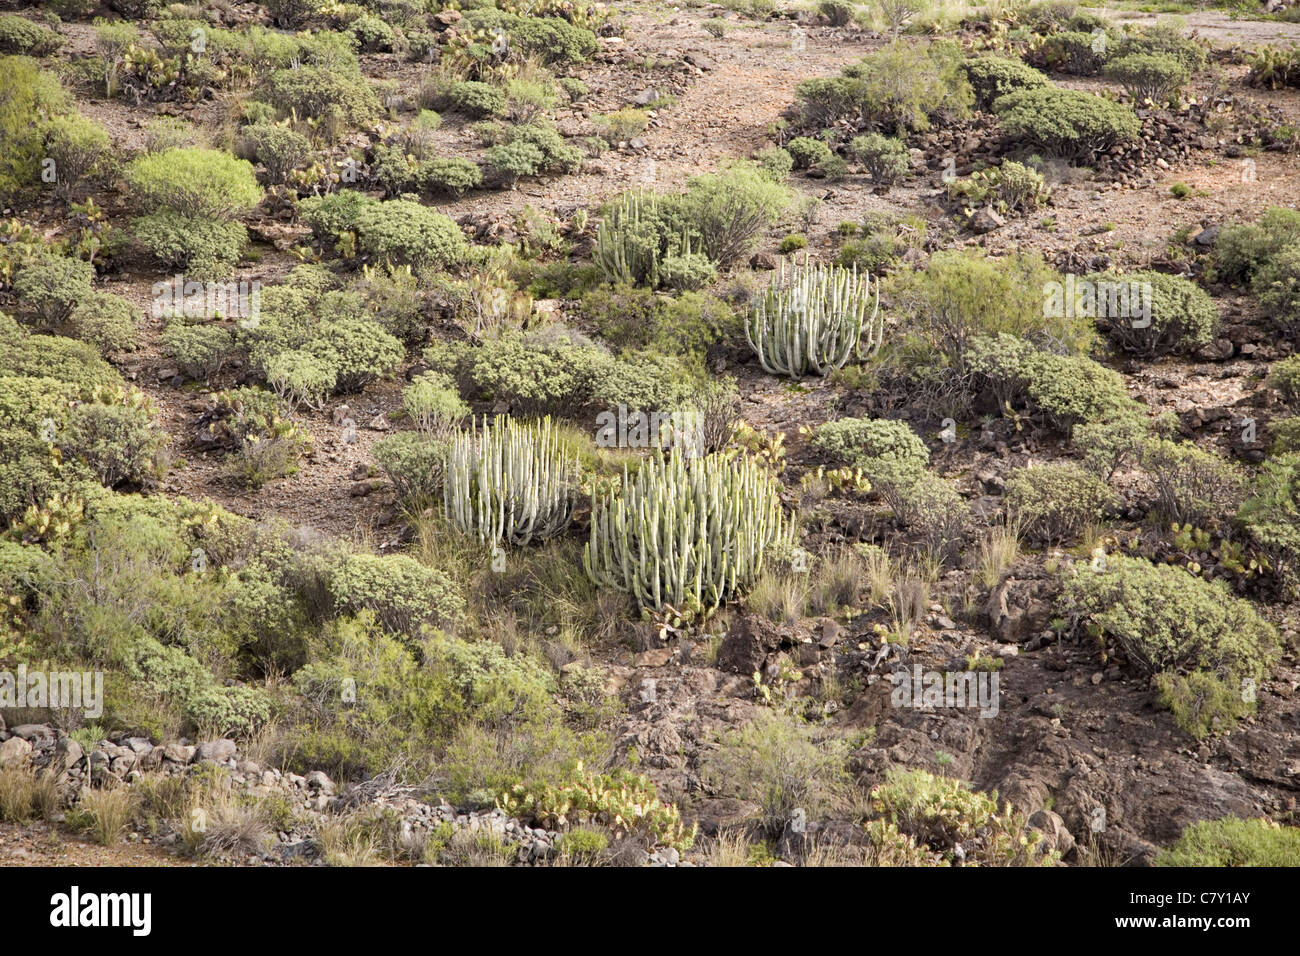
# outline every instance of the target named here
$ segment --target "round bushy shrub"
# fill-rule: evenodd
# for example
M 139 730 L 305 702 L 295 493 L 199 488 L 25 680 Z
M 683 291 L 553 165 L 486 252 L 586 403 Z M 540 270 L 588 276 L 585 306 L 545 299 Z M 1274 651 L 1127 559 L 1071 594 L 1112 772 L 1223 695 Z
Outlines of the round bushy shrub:
M 1171 351 L 1193 351 L 1213 341 L 1220 320 L 1212 299 L 1193 280 L 1148 270 L 1124 274 L 1100 273 L 1088 277 L 1096 292 L 1096 301 L 1091 311 L 1100 325 L 1117 344 L 1126 350 L 1149 356 Z M 1125 294 L 1128 298 L 1128 309 L 1122 307 Z
M 1142 104 L 1148 101 L 1157 106 L 1163 106 L 1173 101 L 1190 78 L 1190 70 L 1174 56 L 1167 54 L 1132 54 L 1109 61 L 1105 68 L 1105 77 L 1121 84 L 1135 103 Z
M 446 91 L 446 101 L 453 110 L 474 118 L 501 116 L 507 112 L 507 100 L 504 91 L 498 87 L 479 81 L 462 81 L 452 84 Z
M 827 159 L 832 155 L 831 149 L 824 141 L 804 136 L 792 138 L 784 147 L 792 159 L 795 169 L 806 170 L 816 166 Z
M 1141 123 L 1130 108 L 1081 91 L 1050 87 L 1022 90 L 999 97 L 993 104 L 993 110 L 999 117 L 1004 130 L 1016 137 L 1068 159 L 1086 161 L 1115 145 L 1136 140 L 1141 130 Z
M 405 352 L 400 342 L 371 320 L 357 317 L 344 317 L 324 321 L 317 326 L 312 341 L 306 346 L 307 350 L 317 355 L 335 371 L 335 390 L 347 392 L 358 391 L 377 378 L 388 375 L 404 357 Z
M 1019 469 L 1007 478 L 1005 501 L 1009 516 L 1019 520 L 1023 532 L 1029 539 L 1049 543 L 1065 542 L 1075 539 L 1086 527 L 1099 519 L 1104 510 L 1116 499 L 1107 484 L 1090 471 L 1074 463 L 1064 462 Z
M 234 346 L 234 340 L 230 331 L 215 324 L 187 324 L 183 322 L 172 322 L 164 330 L 161 336 L 162 348 L 177 364 L 181 371 L 188 377 L 196 380 L 205 381 L 217 373 L 229 358 Z
M 987 110 L 995 100 L 1002 96 L 1013 92 L 1050 86 L 1050 81 L 1044 74 L 1016 58 L 987 55 L 968 59 L 963 64 L 979 108 Z
M 63 43 L 62 37 L 57 32 L 16 14 L 4 13 L 0 15 L 0 53 L 25 55 L 36 57 L 46 56 L 56 51 Z
M 66 459 L 81 461 L 105 487 L 113 488 L 125 483 L 137 484 L 160 473 L 162 469 L 162 454 L 166 444 L 166 435 L 152 424 L 147 414 L 140 409 L 123 406 L 86 403 L 74 409 L 65 428 L 59 433 L 58 444 Z
M 311 140 L 297 131 L 270 123 L 259 123 L 248 127 L 243 132 L 256 158 L 266 169 L 269 180 L 276 184 L 283 183 L 291 171 L 303 164 L 312 154 Z
M 1259 299 L 1261 305 L 1285 327 L 1300 323 L 1300 240 L 1281 247 L 1271 258 L 1260 265 L 1253 278 L 1251 287 Z
M 462 260 L 468 251 L 468 244 L 459 226 L 448 217 L 415 201 L 400 199 L 363 206 L 356 215 L 356 225 L 362 249 L 375 257 L 420 266 L 448 267 Z
M 462 157 L 438 157 L 421 162 L 418 168 L 418 177 L 422 188 L 431 192 L 449 193 L 457 197 L 461 196 L 466 192 L 481 185 L 483 180 L 482 169 L 475 163 Z
M 224 222 L 207 218 L 187 216 L 174 211 L 164 211 L 136 219 L 132 224 L 136 238 L 166 267 L 184 270 L 190 278 L 198 280 L 216 280 L 228 276 L 242 256 L 248 240 L 247 230 L 239 222 Z
M 891 184 L 906 176 L 910 169 L 910 157 L 905 143 L 900 139 L 886 137 L 878 133 L 871 133 L 856 137 L 849 143 L 849 151 L 866 169 L 874 182 L 880 184 Z
M 111 293 L 95 292 L 74 309 L 69 320 L 70 330 L 75 337 L 93 345 L 103 353 L 135 350 L 138 346 L 139 322 L 135 307 L 127 300 Z
M 413 432 L 405 431 L 384 438 L 373 446 L 373 453 L 376 461 L 389 478 L 400 497 L 407 500 L 437 501 L 441 497 L 443 472 L 445 464 L 446 445 L 444 441 L 432 440 Z
M 379 98 L 354 63 L 346 66 L 338 65 L 332 67 L 303 65 L 295 69 L 274 70 L 267 79 L 264 94 L 267 101 L 285 116 L 296 115 L 300 120 L 324 118 L 347 127 L 360 126 L 370 122 L 379 111 Z
M 159 153 L 144 154 L 128 165 L 126 175 L 136 200 L 152 214 L 161 209 L 189 217 L 228 221 L 237 219 L 251 211 L 262 200 L 262 191 L 257 183 L 252 165 L 224 151 L 194 147 L 170 149 Z
M 46 128 L 45 142 L 48 156 L 54 163 L 57 193 L 68 199 L 77 184 L 97 170 L 111 151 L 110 137 L 98 124 L 75 113 L 53 118 Z
M 424 627 L 450 623 L 463 608 L 464 602 L 451 578 L 440 570 L 426 566 L 406 555 L 379 556 L 356 553 L 346 557 L 329 570 L 327 587 L 336 614 L 354 614 L 364 609 L 371 611 L 382 625 L 392 632 L 417 637 Z
M 79 259 L 51 254 L 42 254 L 22 267 L 13 281 L 13 289 L 25 311 L 32 316 L 34 324 L 43 329 L 49 329 L 64 321 L 80 303 L 88 299 L 92 292 L 93 266 Z
M 859 465 L 868 460 L 886 458 L 922 468 L 929 462 L 929 451 L 923 442 L 907 424 L 901 421 L 878 419 L 842 418 L 819 425 L 813 436 L 813 444 L 824 453 L 837 460 Z

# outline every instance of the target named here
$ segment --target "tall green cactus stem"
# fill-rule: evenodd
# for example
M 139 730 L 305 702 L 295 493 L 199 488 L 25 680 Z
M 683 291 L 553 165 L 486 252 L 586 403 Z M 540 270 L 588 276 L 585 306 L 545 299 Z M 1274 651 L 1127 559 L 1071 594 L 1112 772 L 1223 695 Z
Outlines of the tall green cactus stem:
M 490 425 L 485 417 L 481 425 L 454 433 L 447 450 L 444 480 L 444 510 L 450 522 L 464 534 L 476 535 L 481 544 L 502 542 L 520 546 L 555 536 L 565 530 L 571 518 L 576 494 L 578 464 L 562 452 L 557 431 L 548 417 L 536 423 L 521 423 L 500 415 Z
M 806 256 L 802 264 L 794 263 L 787 278 L 785 262 L 773 276 L 768 290 L 758 298 L 746 324 L 746 336 L 766 372 L 798 378 L 811 372 L 823 376 L 844 365 L 855 351 L 860 361 L 875 355 L 883 343 L 883 318 L 880 314 L 878 283 L 873 305 L 870 274 L 839 266 L 809 265 Z
M 629 591 L 644 608 L 656 613 L 668 605 L 681 612 L 706 615 L 753 582 L 762 573 L 765 549 L 790 540 L 790 530 L 779 503 L 777 482 L 749 458 L 713 454 L 688 461 L 676 447 L 667 458 L 651 457 L 630 477 L 625 469 L 620 493 L 608 492 L 593 503 L 590 537 L 583 558 L 587 574 L 597 585 Z
M 683 229 L 681 235 L 666 235 L 660 200 L 655 194 L 640 191 L 625 193 L 614 202 L 597 230 L 594 259 L 610 282 L 632 285 L 642 283 L 656 289 L 660 283 L 659 267 L 663 259 L 671 255 L 685 255 L 692 252 L 690 238 Z

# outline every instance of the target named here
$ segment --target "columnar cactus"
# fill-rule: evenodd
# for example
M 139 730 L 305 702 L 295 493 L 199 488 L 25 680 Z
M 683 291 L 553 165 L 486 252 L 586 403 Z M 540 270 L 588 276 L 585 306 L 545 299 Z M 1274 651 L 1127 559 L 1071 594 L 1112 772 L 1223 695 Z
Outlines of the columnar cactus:
M 631 592 L 643 608 L 656 613 L 668 606 L 687 615 L 709 613 L 761 575 L 766 548 L 789 540 L 789 530 L 778 499 L 776 481 L 751 459 L 714 454 L 687 461 L 676 447 L 667 458 L 652 457 L 631 477 L 625 470 L 621 491 L 606 493 L 593 503 L 590 538 L 584 554 L 584 567 L 594 583 Z
M 794 264 L 787 279 L 786 263 L 774 274 L 768 290 L 758 298 L 747 322 L 746 335 L 766 372 L 798 378 L 811 372 L 824 376 L 844 365 L 855 352 L 861 361 L 878 352 L 883 340 L 883 318 L 880 314 L 878 288 L 873 306 L 870 274 L 838 266 L 810 265 L 805 257 L 803 264 Z
M 622 195 L 614 202 L 598 228 L 594 256 L 605 277 L 612 282 L 626 284 L 642 283 L 656 289 L 661 283 L 660 268 L 663 260 L 670 256 L 686 256 L 698 251 L 692 248 L 691 238 L 684 230 L 672 225 L 660 200 L 654 193 L 630 192 Z
M 464 533 L 476 535 L 481 544 L 503 542 L 516 546 L 558 535 L 566 528 L 572 515 L 576 489 L 577 461 L 564 455 L 557 432 L 548 417 L 535 424 L 520 423 L 499 415 L 491 425 L 486 420 L 470 429 L 457 431 L 448 444 L 444 478 L 444 510 L 451 523 Z

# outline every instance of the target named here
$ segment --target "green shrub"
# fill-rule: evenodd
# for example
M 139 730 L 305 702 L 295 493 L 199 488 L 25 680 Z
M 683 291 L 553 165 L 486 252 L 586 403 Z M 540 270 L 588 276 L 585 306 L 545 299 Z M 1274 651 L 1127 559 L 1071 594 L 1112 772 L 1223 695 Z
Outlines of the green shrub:
M 1205 68 L 1208 62 L 1208 54 L 1200 43 L 1184 35 L 1177 26 L 1167 23 L 1158 23 L 1148 27 L 1131 30 L 1122 37 L 1115 49 L 1115 56 L 1123 58 L 1135 55 L 1164 56 L 1175 60 L 1191 75 Z
M 40 183 L 41 161 L 45 158 L 44 133 L 46 120 L 68 111 L 68 96 L 55 77 L 42 71 L 38 63 L 28 57 L 18 56 L 0 56 L 0 141 L 6 145 L 0 152 L 0 197 L 12 197 L 34 188 Z
M 327 588 L 335 614 L 354 614 L 364 609 L 372 612 L 380 623 L 391 632 L 416 637 L 424 627 L 450 624 L 463 609 L 464 602 L 451 578 L 442 571 L 428 567 L 405 555 L 378 556 L 366 554 L 353 554 L 345 557 L 329 569 Z
M 513 184 L 522 177 L 538 175 L 542 172 L 544 157 L 540 149 L 528 143 L 522 141 L 496 145 L 487 150 L 484 155 L 484 163 L 507 183 Z
M 1104 481 L 1108 481 L 1119 468 L 1138 463 L 1152 429 L 1144 417 L 1133 414 L 1112 419 L 1075 425 L 1071 439 L 1083 455 L 1085 466 Z
M 414 500 L 428 503 L 434 501 L 442 492 L 442 477 L 446 452 L 445 442 L 426 438 L 417 433 L 403 431 L 387 437 L 373 445 L 373 453 L 376 461 L 389 478 L 398 494 L 404 500 Z
M 806 170 L 816 166 L 831 156 L 833 152 L 824 140 L 802 136 L 793 138 L 786 143 L 785 149 L 793 161 L 795 169 Z
M 592 121 L 603 134 L 603 138 L 612 144 L 628 141 L 641 134 L 649 123 L 649 117 L 645 110 L 628 107 L 600 116 L 593 117 Z
M 1266 384 L 1273 389 L 1277 390 L 1284 402 L 1293 407 L 1300 405 L 1300 355 L 1293 355 L 1276 362 L 1270 367 L 1266 380 Z
M 824 423 L 816 428 L 812 440 L 814 446 L 837 462 L 860 466 L 876 459 L 888 458 L 921 469 L 929 462 L 929 449 L 905 422 L 881 419 L 842 418 Z
M 849 143 L 849 150 L 856 160 L 865 167 L 874 182 L 880 184 L 891 184 L 905 177 L 910 172 L 910 157 L 905 143 L 899 139 L 892 139 L 877 133 L 872 133 L 856 137 Z
M 948 186 L 949 197 L 963 198 L 971 207 L 989 202 L 1003 212 L 1022 213 L 1034 210 L 1044 205 L 1050 196 L 1050 192 L 1041 173 L 1020 163 L 1007 159 L 999 166 L 976 171 L 969 178 L 952 181 Z
M 1110 35 L 1103 37 L 1093 33 L 1070 29 L 1044 37 L 1041 42 L 1031 48 L 1027 57 L 1031 63 L 1051 72 L 1061 72 L 1072 75 L 1095 76 L 1107 61 L 1108 51 L 1112 48 Z
M 302 218 L 312 229 L 317 238 L 323 240 L 335 240 L 343 234 L 357 230 L 362 211 L 373 207 L 377 201 L 358 190 L 342 188 L 340 191 L 319 197 L 309 197 L 301 201 L 299 209 Z
M 1260 269 L 1285 247 L 1300 240 L 1300 211 L 1284 207 L 1270 207 L 1261 216 L 1257 223 L 1231 224 L 1223 226 L 1215 243 L 1215 272 L 1217 277 L 1225 281 L 1237 283 L 1249 283 Z
M 796 717 L 787 717 L 763 708 L 752 721 L 721 736 L 718 747 L 709 754 L 702 776 L 723 794 L 759 805 L 759 822 L 767 834 L 778 838 L 797 810 L 802 810 L 809 821 L 823 820 L 841 808 L 851 786 L 847 770 L 848 750 L 846 741 L 829 736 Z
M 66 421 L 72 407 L 81 397 L 78 388 L 50 377 L 37 377 L 4 375 L 0 377 L 0 427 L 39 434 L 47 419 L 60 428 Z
M 1073 540 L 1090 525 L 1097 522 L 1105 509 L 1113 504 L 1115 497 L 1105 482 L 1089 471 L 1071 461 L 1018 469 L 1006 481 L 1005 501 L 1009 514 L 1020 523 L 1021 530 L 1028 538 L 1050 544 Z
M 0 312 L 0 359 L 0 367 L 13 375 L 53 378 L 73 385 L 87 395 L 97 387 L 114 387 L 123 385 L 123 379 L 110 364 L 103 360 L 93 346 L 60 336 L 32 336 Z
M 396 35 L 392 27 L 382 19 L 372 15 L 364 14 L 350 23 L 347 31 L 362 50 L 373 52 L 391 50 L 396 40 Z
M 450 378 L 444 374 L 433 372 L 426 372 L 412 380 L 402 393 L 403 408 L 422 436 L 434 439 L 448 438 L 459 422 L 470 414 L 470 409 L 461 399 Z
M 263 362 L 263 371 L 267 382 L 280 398 L 295 408 L 302 405 L 315 409 L 321 408 L 337 383 L 337 371 L 328 360 L 301 349 L 287 349 L 272 354 Z
M 741 331 L 739 319 L 726 302 L 708 295 L 688 291 L 676 297 L 657 296 L 648 289 L 626 286 L 595 288 L 582 297 L 581 309 L 584 319 L 591 322 L 602 338 L 619 349 L 644 350 L 689 358 L 696 366 L 701 366 L 710 347 L 731 341 Z
M 215 324 L 187 324 L 183 322 L 172 322 L 164 329 L 160 339 L 163 350 L 175 361 L 180 369 L 187 377 L 201 381 L 206 381 L 219 372 L 231 356 L 234 348 L 234 339 L 230 331 Z
M 1190 70 L 1174 56 L 1166 54 L 1131 54 L 1110 60 L 1105 66 L 1105 77 L 1121 84 L 1134 103 L 1141 104 L 1149 101 L 1156 106 L 1164 106 L 1174 101 L 1190 78 Z
M 312 154 L 311 140 L 297 131 L 270 123 L 258 123 L 245 128 L 243 133 L 259 163 L 266 167 L 269 180 L 275 184 L 284 183 L 290 172 L 302 165 Z
M 1156 857 L 1154 865 L 1166 867 L 1243 867 L 1248 866 L 1293 867 L 1300 866 L 1300 829 L 1280 826 L 1266 819 L 1244 819 L 1226 817 L 1218 820 L 1197 822 L 1184 829 L 1177 842 Z
M 1009 93 L 1049 86 L 1050 82 L 1043 73 L 1025 64 L 1023 60 L 993 55 L 986 55 L 967 59 L 963 65 L 974 94 L 976 104 L 982 109 L 988 110 L 996 99 Z
M 1233 596 L 1223 581 L 1208 582 L 1175 565 L 1157 565 L 1143 559 L 1110 554 L 1102 566 L 1076 565 L 1065 576 L 1059 609 L 1075 627 L 1085 627 L 1107 648 L 1121 649 L 1130 665 L 1143 674 L 1178 673 L 1195 670 L 1208 672 L 1230 682 L 1262 679 L 1279 650 L 1275 628 L 1259 616 L 1249 601 Z
M 345 316 L 324 321 L 316 327 L 313 340 L 306 349 L 321 358 L 333 371 L 335 378 L 335 390 L 343 392 L 359 391 L 374 380 L 389 375 L 404 358 L 405 352 L 400 342 L 369 319 Z
M 1238 513 L 1238 519 L 1250 540 L 1272 558 L 1275 570 L 1293 592 L 1296 587 L 1296 576 L 1300 566 L 1300 522 L 1296 519 L 1300 510 L 1300 453 L 1291 452 L 1266 460 L 1258 474 L 1251 483 Z
M 1078 424 L 1116 419 L 1134 414 L 1137 407 L 1129 397 L 1124 379 L 1116 372 L 1085 356 L 1062 356 L 1049 353 L 1034 353 L 1024 366 L 1026 396 L 1032 410 L 1061 431 L 1068 433 Z
M 1158 703 L 1170 711 L 1178 728 L 1199 740 L 1219 731 L 1231 729 L 1239 720 L 1250 715 L 1254 709 L 1249 693 L 1243 693 L 1243 687 L 1207 671 L 1193 670 L 1185 674 L 1168 672 L 1157 674 L 1154 680 Z
M 77 306 L 91 297 L 94 268 L 82 260 L 51 254 L 42 254 L 22 267 L 13 281 L 14 291 L 24 309 L 32 315 L 34 322 L 39 328 L 50 329 L 67 319 Z
M 1002 96 L 992 104 L 1006 133 L 1070 160 L 1087 161 L 1115 145 L 1135 141 L 1141 130 L 1140 121 L 1130 108 L 1084 92 L 1052 87 L 1016 91 Z
M 218 280 L 228 276 L 242 257 L 248 241 L 248 232 L 242 224 L 188 216 L 174 211 L 165 211 L 138 218 L 132 223 L 136 238 L 166 267 L 184 270 L 189 277 L 199 280 Z
M 126 175 L 136 200 L 151 212 L 165 210 L 184 216 L 217 220 L 227 222 L 241 217 L 251 211 L 262 199 L 262 190 L 257 184 L 252 165 L 223 151 L 196 147 L 170 149 L 160 153 L 145 154 L 128 165 Z
M 153 426 L 147 414 L 140 409 L 122 406 L 87 403 L 72 410 L 67 426 L 59 434 L 58 443 L 66 460 L 78 460 L 88 467 L 97 480 L 106 487 L 112 488 L 125 483 L 136 484 L 160 474 L 163 468 L 161 455 L 166 444 L 166 435 Z
M 261 95 L 284 116 L 295 116 L 301 120 L 316 121 L 319 129 L 322 122 L 330 133 L 341 135 L 346 129 L 364 125 L 372 121 L 380 109 L 376 94 L 354 63 L 330 67 L 303 65 L 295 69 L 278 69 L 269 74 Z
M 756 155 L 755 159 L 759 167 L 768 178 L 775 182 L 784 183 L 794 168 L 794 158 L 788 150 L 780 147 L 771 147 L 761 151 Z
M 1281 248 L 1256 271 L 1251 286 L 1261 305 L 1285 327 L 1290 327 L 1300 322 L 1300 241 L 1295 241 Z
M 823 128 L 843 119 L 900 133 L 910 129 L 929 129 L 931 117 L 941 113 L 960 118 L 968 113 L 974 97 L 962 66 L 964 57 L 957 43 L 945 40 L 917 43 L 897 38 L 892 43 L 844 69 L 840 77 L 805 81 L 797 86 L 796 93 L 804 122 L 811 127 Z
M 1182 443 L 1164 439 L 1152 439 L 1143 446 L 1140 457 L 1140 465 L 1151 477 L 1155 491 L 1155 511 L 1167 522 L 1213 528 L 1228 514 L 1235 512 L 1240 504 L 1244 481 L 1241 470 L 1233 463 L 1192 443 Z
M 1193 281 L 1177 276 L 1148 271 L 1141 271 L 1119 275 L 1114 273 L 1094 274 L 1087 279 L 1096 284 L 1096 304 L 1092 310 L 1099 323 L 1116 343 L 1126 350 L 1149 356 L 1171 351 L 1193 351 L 1212 342 L 1218 329 L 1219 319 L 1213 300 Z M 1130 307 L 1126 311 L 1122 306 L 1122 294 L 1118 299 L 1110 293 L 1116 289 L 1128 292 Z
M 53 161 L 56 177 L 56 192 L 66 200 L 71 197 L 76 186 L 99 169 L 111 152 L 111 142 L 107 133 L 96 123 L 77 114 L 54 117 L 46 128 L 45 143 L 48 156 Z
M 720 172 L 704 174 L 690 179 L 680 203 L 680 214 L 691 230 L 700 237 L 701 251 L 719 267 L 727 267 L 751 254 L 762 233 L 773 226 L 793 201 L 789 190 L 769 179 L 752 163 L 736 162 Z
M 678 292 L 693 291 L 711 284 L 717 279 L 717 270 L 707 256 L 697 253 L 689 253 L 682 255 L 666 256 L 659 265 L 660 284 L 664 287 Z
M 940 361 L 961 370 L 969 343 L 977 337 L 1005 333 L 1073 353 L 1087 353 L 1096 336 L 1088 318 L 1062 313 L 1045 315 L 1043 289 L 1061 278 L 1035 254 L 1016 254 L 998 261 L 969 251 L 947 250 L 934 254 L 926 269 L 901 272 L 891 276 L 887 289 L 899 327 L 908 332 L 898 340 L 898 353 Z
M 395 262 L 406 262 L 417 266 L 446 268 L 462 260 L 468 251 L 468 244 L 458 225 L 447 216 L 415 201 L 402 199 L 364 206 L 357 214 L 356 225 L 362 249 L 373 256 Z
M 426 160 L 418 168 L 418 174 L 421 187 L 432 192 L 449 193 L 457 197 L 462 196 L 465 192 L 482 184 L 483 177 L 481 168 L 475 162 L 459 157 L 443 157 Z
M 139 321 L 135 307 L 126 299 L 110 293 L 96 292 L 75 307 L 69 319 L 70 332 L 77 338 L 93 345 L 104 354 L 120 351 L 133 351 L 138 347 Z
M 62 37 L 55 31 L 15 14 L 0 14 L 0 53 L 27 55 L 35 57 L 44 57 L 57 51 L 63 42 Z
M 505 93 L 501 88 L 480 81 L 461 81 L 451 85 L 446 92 L 446 100 L 450 109 L 474 118 L 502 116 L 507 113 L 507 101 Z

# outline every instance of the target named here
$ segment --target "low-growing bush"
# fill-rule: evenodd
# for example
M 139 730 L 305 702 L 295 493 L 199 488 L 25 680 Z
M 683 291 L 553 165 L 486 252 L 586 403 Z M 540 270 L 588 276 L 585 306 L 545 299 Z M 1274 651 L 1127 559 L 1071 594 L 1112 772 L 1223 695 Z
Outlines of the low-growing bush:
M 183 322 L 172 322 L 164 329 L 160 339 L 163 350 L 176 362 L 178 367 L 187 377 L 201 381 L 206 381 L 219 372 L 232 355 L 234 348 L 234 337 L 229 330 L 214 324 L 187 324 Z
M 1113 146 L 1137 140 L 1142 125 L 1130 108 L 1085 92 L 1054 87 L 1014 91 L 999 98 L 993 104 L 993 109 L 1008 133 L 1033 145 L 1071 160 L 1086 162 Z
M 816 166 L 831 156 L 832 151 L 825 141 L 810 137 L 802 136 L 793 138 L 786 143 L 784 148 L 793 160 L 795 169 L 807 170 Z
M 169 210 L 137 218 L 133 223 L 134 235 L 164 266 L 185 271 L 192 279 L 217 280 L 227 277 L 243 255 L 248 241 L 248 233 L 243 224 L 189 216 Z
M 1284 248 L 1300 239 L 1300 211 L 1284 207 L 1270 207 L 1260 217 L 1257 223 L 1228 224 L 1223 226 L 1214 247 L 1216 276 L 1225 281 L 1237 283 L 1249 283 L 1259 271 L 1265 265 Z
M 905 177 L 910 170 L 910 157 L 906 145 L 901 139 L 889 138 L 877 133 L 873 133 L 855 137 L 849 144 L 849 151 L 860 164 L 865 168 L 876 184 L 892 184 Z
M 1181 277 L 1147 270 L 1123 274 L 1107 273 L 1088 276 L 1096 291 L 1096 301 L 1091 313 L 1114 341 L 1126 350 L 1149 356 L 1172 351 L 1193 351 L 1210 343 L 1218 330 L 1219 318 L 1214 302 L 1195 282 Z M 1128 297 L 1128 308 L 1124 308 L 1124 296 Z
M 1190 70 L 1174 56 L 1166 54 L 1131 54 L 1110 60 L 1105 66 L 1105 77 L 1121 84 L 1134 103 L 1143 104 L 1149 102 L 1157 106 L 1164 106 L 1174 101 L 1190 78 Z
M 1208 582 L 1175 565 L 1157 565 L 1143 559 L 1111 554 L 1101 566 L 1081 564 L 1066 572 L 1059 609 L 1075 627 L 1084 627 L 1106 647 L 1121 650 L 1131 666 L 1144 674 L 1208 672 L 1233 685 L 1244 679 L 1259 681 L 1278 652 L 1278 637 L 1272 625 L 1260 617 L 1250 602 L 1232 595 L 1224 582 Z
M 13 289 L 25 311 L 31 316 L 37 328 L 50 329 L 65 321 L 78 305 L 90 299 L 92 292 L 93 267 L 83 260 L 52 254 L 42 254 L 22 267 L 13 281 Z
M 138 347 L 139 329 L 139 320 L 135 307 L 127 300 L 111 293 L 95 292 L 76 306 L 69 319 L 69 329 L 76 338 L 91 344 L 105 354 L 120 351 L 132 351 Z
M 394 633 L 417 637 L 423 627 L 450 623 L 462 609 L 464 602 L 451 578 L 440 570 L 423 565 L 407 555 L 378 556 L 366 554 L 352 554 L 340 560 L 327 571 L 327 588 L 335 614 L 354 614 L 362 610 L 369 610 L 383 626 Z
M 1018 59 L 999 56 L 987 55 L 967 59 L 963 65 L 974 94 L 976 103 L 981 109 L 988 110 L 994 101 L 1002 96 L 1013 92 L 1050 86 L 1050 82 L 1044 74 Z
M 256 158 L 266 168 L 269 181 L 274 184 L 284 183 L 290 172 L 302 165 L 312 154 L 311 140 L 295 130 L 270 123 L 258 123 L 245 128 L 243 134 Z
M 162 453 L 166 443 L 166 435 L 155 427 L 143 410 L 126 406 L 86 403 L 73 410 L 67 425 L 58 436 L 58 443 L 66 459 L 81 461 L 105 487 L 113 488 L 125 483 L 138 484 L 161 473 L 163 466 Z
M 1156 856 L 1155 865 L 1165 867 L 1300 867 L 1300 828 L 1280 826 L 1267 819 L 1245 819 L 1226 817 L 1218 820 L 1197 822 L 1185 828 L 1177 841 L 1171 846 Z
M 378 258 L 420 266 L 446 268 L 460 261 L 468 251 L 468 243 L 459 226 L 447 216 L 415 201 L 400 199 L 364 206 L 356 216 L 356 225 L 361 248 Z
M 78 114 L 71 114 L 53 118 L 46 127 L 45 142 L 48 156 L 54 163 L 57 194 L 66 199 L 71 198 L 75 187 L 105 165 L 111 150 L 111 142 L 107 133 L 96 123 Z
M 842 418 L 817 426 L 812 439 L 814 446 L 838 462 L 860 466 L 875 459 L 888 458 L 921 469 L 929 462 L 929 450 L 912 429 L 905 422 L 881 419 Z
M 1016 521 L 1027 538 L 1051 544 L 1074 540 L 1082 531 L 1099 520 L 1104 510 L 1114 502 L 1115 497 L 1106 484 L 1093 473 L 1070 461 L 1018 469 L 1009 476 L 1006 483 L 1005 502 L 1010 516 Z
M 196 147 L 170 149 L 160 153 L 146 153 L 128 165 L 126 175 L 136 201 L 152 214 L 160 210 L 167 210 L 183 216 L 227 222 L 237 219 L 251 211 L 261 201 L 262 191 L 256 181 L 252 165 L 223 151 Z
M 55 52 L 62 45 L 63 41 L 59 33 L 16 14 L 4 13 L 0 15 L 0 53 L 43 57 Z

